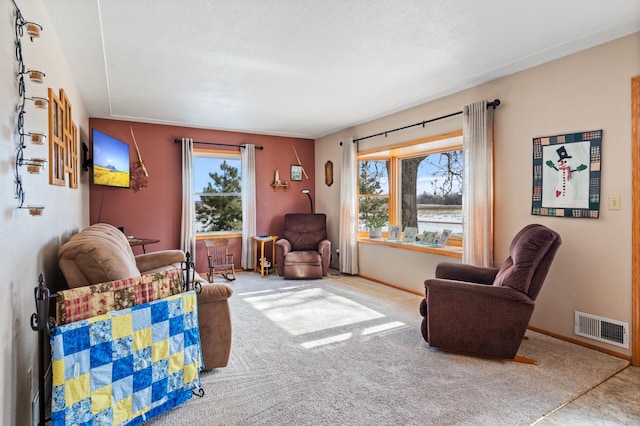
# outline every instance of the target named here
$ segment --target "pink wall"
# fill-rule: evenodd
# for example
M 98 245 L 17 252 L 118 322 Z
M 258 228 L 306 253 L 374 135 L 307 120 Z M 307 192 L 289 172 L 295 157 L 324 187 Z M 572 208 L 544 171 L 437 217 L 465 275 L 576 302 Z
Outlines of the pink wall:
M 261 150 L 256 150 L 257 235 L 282 235 L 283 215 L 290 212 L 308 212 L 310 208 L 308 197 L 300 192 L 304 188 L 311 189 L 312 199 L 315 193 L 314 141 L 309 139 L 269 136 L 113 120 L 90 118 L 90 127 L 129 143 L 132 162 L 137 158 L 130 130 L 132 126 L 145 165 L 149 173 L 148 186 L 137 192 L 132 189 L 116 188 L 90 185 L 90 223 L 104 222 L 124 227 L 126 234 L 141 238 L 159 238 L 159 243 L 147 246 L 147 252 L 179 248 L 181 207 L 181 146 L 173 141 L 185 137 L 190 137 L 197 141 L 223 143 L 237 145 L 247 143 L 265 147 Z M 308 176 L 301 181 L 292 182 L 287 193 L 282 188 L 275 192 L 271 186 L 277 168 L 282 180 L 290 181 L 290 166 L 297 163 L 293 147 L 297 152 Z M 201 272 L 207 270 L 204 243 L 198 241 L 196 269 Z M 235 253 L 236 267 L 240 267 L 241 241 L 238 237 L 230 242 L 231 251 Z M 227 148 L 195 144 L 195 147 L 222 149 Z M 142 253 L 141 247 L 134 247 L 134 254 Z

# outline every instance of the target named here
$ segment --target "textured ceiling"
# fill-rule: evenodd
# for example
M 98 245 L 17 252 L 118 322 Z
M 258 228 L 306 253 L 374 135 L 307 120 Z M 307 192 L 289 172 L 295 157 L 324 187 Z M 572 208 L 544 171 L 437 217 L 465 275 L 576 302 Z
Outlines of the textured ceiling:
M 640 31 L 640 0 L 458 0 L 320 0 L 43 0 L 90 116 L 215 129 L 315 138 L 450 94 L 636 31 Z

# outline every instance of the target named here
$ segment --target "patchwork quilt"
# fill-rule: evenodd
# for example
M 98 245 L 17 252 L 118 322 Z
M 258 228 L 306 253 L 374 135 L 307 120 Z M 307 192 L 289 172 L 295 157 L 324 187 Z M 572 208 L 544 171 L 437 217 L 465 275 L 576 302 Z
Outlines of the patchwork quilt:
M 106 313 L 115 310 L 120 310 L 181 293 L 182 289 L 182 274 L 180 270 L 174 268 L 173 270 L 92 285 L 58 292 L 58 296 L 56 304 L 56 318 L 57 324 L 66 324 Z
M 202 362 L 197 310 L 197 296 L 195 291 L 189 291 L 177 295 L 60 326 L 51 337 L 53 382 L 51 415 L 52 425 L 135 425 L 140 424 L 190 399 L 194 390 L 200 387 L 200 373 Z

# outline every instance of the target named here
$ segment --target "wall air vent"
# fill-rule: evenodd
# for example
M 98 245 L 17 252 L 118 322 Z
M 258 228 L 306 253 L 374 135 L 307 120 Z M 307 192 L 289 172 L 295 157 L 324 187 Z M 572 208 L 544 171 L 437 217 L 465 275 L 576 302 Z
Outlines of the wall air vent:
M 574 328 L 574 334 L 625 348 L 629 348 L 629 336 L 628 331 L 629 327 L 628 323 L 613 320 L 586 313 L 575 311 Z

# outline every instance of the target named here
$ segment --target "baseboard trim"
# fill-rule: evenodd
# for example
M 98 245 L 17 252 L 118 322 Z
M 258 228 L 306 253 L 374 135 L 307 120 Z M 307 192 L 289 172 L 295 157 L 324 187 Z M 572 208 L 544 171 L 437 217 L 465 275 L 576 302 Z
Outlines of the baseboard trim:
M 552 337 L 574 344 L 601 352 L 630 362 L 632 361 L 632 356 L 611 350 L 576 339 L 556 333 L 533 326 L 528 326 L 528 329 Z M 363 275 L 358 275 L 359 277 L 384 285 L 420 296 L 424 296 L 424 292 L 420 292 L 373 278 Z
M 404 287 L 393 284 L 377 279 L 364 275 L 358 274 L 357 276 L 368 280 L 400 290 L 420 296 L 425 296 L 424 292 L 421 292 Z
M 533 331 L 571 343 L 584 347 L 598 351 L 612 356 L 631 362 L 632 356 L 615 351 L 611 350 L 576 339 L 536 327 L 532 326 L 528 326 L 529 330 Z

